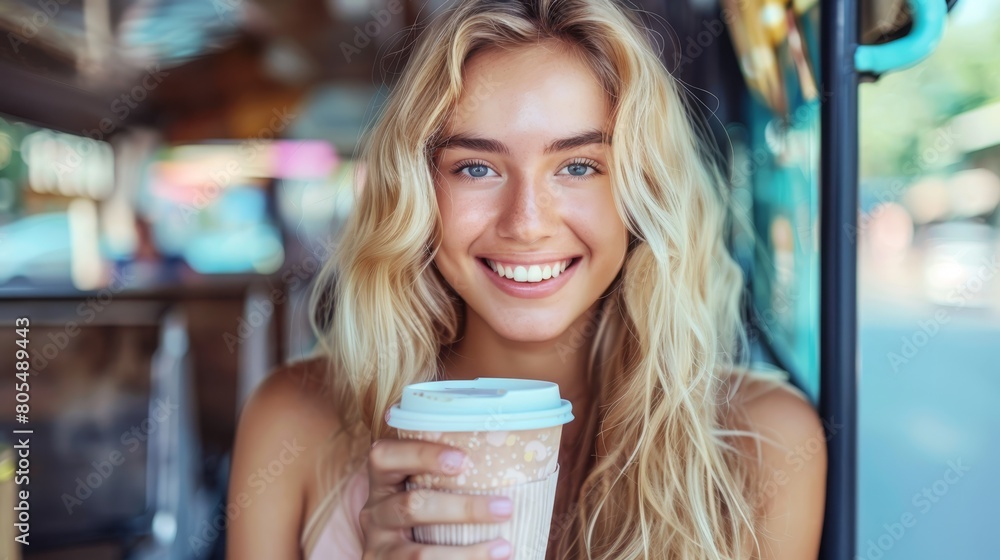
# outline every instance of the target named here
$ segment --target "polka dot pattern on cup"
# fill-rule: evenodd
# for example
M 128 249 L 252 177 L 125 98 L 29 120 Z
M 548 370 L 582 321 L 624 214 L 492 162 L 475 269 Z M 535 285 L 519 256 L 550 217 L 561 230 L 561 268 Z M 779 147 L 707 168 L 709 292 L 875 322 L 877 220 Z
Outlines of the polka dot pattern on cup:
M 452 489 L 485 489 L 510 486 L 543 479 L 555 471 L 558 458 L 558 447 L 562 426 L 541 429 L 511 431 L 433 432 L 398 430 L 402 439 L 417 439 L 446 444 L 465 450 L 467 455 L 465 470 L 456 476 L 418 475 L 412 478 L 422 486 Z

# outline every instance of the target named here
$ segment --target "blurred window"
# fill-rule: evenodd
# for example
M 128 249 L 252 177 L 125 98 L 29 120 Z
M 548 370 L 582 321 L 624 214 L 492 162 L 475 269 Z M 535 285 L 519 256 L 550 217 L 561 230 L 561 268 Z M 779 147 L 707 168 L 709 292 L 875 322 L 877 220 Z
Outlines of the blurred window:
M 951 13 L 942 42 L 929 58 L 911 69 L 882 76 L 876 83 L 862 85 L 859 92 L 860 212 L 858 223 L 858 275 L 860 366 L 859 393 L 859 474 L 858 559 L 988 558 L 996 555 L 991 525 L 1000 484 L 995 474 L 1000 455 L 994 441 L 1000 421 L 1000 369 L 1000 235 L 998 229 L 1000 186 L 1000 6 L 999 0 L 959 1 Z
M 766 19 L 753 3 L 725 3 L 729 27 L 749 91 L 743 103 L 744 123 L 729 126 L 729 134 L 734 146 L 733 177 L 735 211 L 750 224 L 748 231 L 738 229 L 733 240 L 734 253 L 746 270 L 752 294 L 751 342 L 765 349 L 764 359 L 791 373 L 794 381 L 815 401 L 818 397 L 819 378 L 818 357 L 818 227 L 819 127 L 821 97 L 815 81 L 818 75 L 818 29 L 819 6 L 815 3 L 800 3 L 768 13 Z
M 100 235 L 97 214 L 97 206 L 112 193 L 114 186 L 114 155 L 109 144 L 84 137 L 39 128 L 0 118 L 0 287 L 21 289 L 34 286 L 53 286 L 91 290 L 101 283 L 103 274 L 100 264 Z

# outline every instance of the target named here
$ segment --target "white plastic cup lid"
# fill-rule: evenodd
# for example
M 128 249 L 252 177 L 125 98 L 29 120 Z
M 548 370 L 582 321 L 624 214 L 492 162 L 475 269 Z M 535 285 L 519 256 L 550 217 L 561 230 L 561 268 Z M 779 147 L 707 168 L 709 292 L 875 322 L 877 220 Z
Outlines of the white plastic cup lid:
M 560 397 L 559 386 L 551 382 L 511 378 L 477 378 L 473 380 L 455 380 L 426 382 L 409 385 L 403 391 L 401 402 L 391 407 L 386 419 L 389 426 L 403 430 L 449 432 L 541 429 L 565 424 L 573 420 L 572 403 Z

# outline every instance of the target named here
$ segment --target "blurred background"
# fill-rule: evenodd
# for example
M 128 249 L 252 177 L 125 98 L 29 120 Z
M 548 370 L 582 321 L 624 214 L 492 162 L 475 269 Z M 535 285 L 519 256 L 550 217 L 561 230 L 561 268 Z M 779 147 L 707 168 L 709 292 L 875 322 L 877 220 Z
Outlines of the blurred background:
M 9 447 L 0 455 L 1 521 L 14 505 L 13 430 L 32 428 L 30 483 L 30 545 L 6 554 L 41 559 L 223 559 L 226 523 L 240 508 L 226 502 L 230 453 L 240 404 L 274 366 L 308 355 L 314 346 L 307 303 L 310 283 L 333 249 L 358 187 L 357 145 L 402 69 L 416 30 L 449 4 L 440 0 L 0 0 L 0 341 L 2 372 L 30 338 L 30 411 L 24 423 L 13 412 L 19 392 L 12 383 L 0 388 L 2 435 Z M 1000 451 L 991 450 L 1000 428 L 1000 283 L 1000 0 L 952 1 L 943 39 L 931 56 L 910 69 L 867 77 L 859 92 L 860 205 L 857 224 L 842 233 L 857 244 L 859 302 L 857 559 L 993 558 L 988 524 L 999 489 Z M 643 0 L 637 3 L 667 68 L 685 84 L 732 173 L 736 221 L 729 242 L 748 279 L 747 319 L 757 363 L 784 368 L 815 402 L 819 397 L 820 108 L 839 94 L 821 86 L 820 40 L 836 28 L 821 20 L 818 0 Z M 904 1 L 860 2 L 860 39 L 865 44 L 887 43 L 912 27 Z M 839 434 L 836 417 L 826 424 L 828 440 Z M 29 332 L 14 327 L 18 317 L 30 318 Z

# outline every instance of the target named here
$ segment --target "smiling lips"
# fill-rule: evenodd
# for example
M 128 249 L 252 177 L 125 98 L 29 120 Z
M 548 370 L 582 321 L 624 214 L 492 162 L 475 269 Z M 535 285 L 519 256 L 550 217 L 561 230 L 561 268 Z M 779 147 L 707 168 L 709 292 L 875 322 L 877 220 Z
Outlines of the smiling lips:
M 489 259 L 484 259 L 485 261 L 498 276 L 507 278 L 520 283 L 535 283 L 557 277 L 572 263 L 572 259 L 567 259 L 550 263 L 530 265 L 522 265 L 503 263 Z

